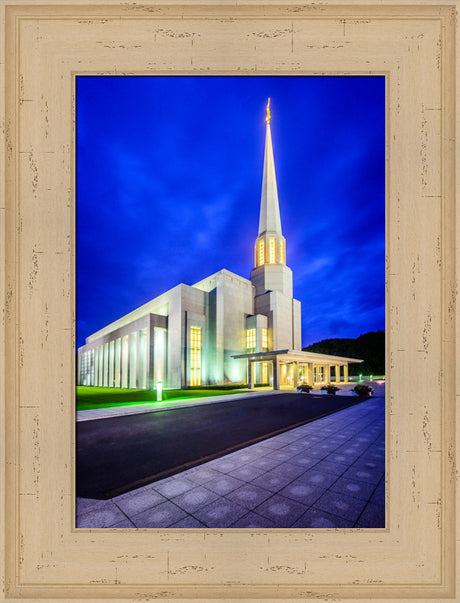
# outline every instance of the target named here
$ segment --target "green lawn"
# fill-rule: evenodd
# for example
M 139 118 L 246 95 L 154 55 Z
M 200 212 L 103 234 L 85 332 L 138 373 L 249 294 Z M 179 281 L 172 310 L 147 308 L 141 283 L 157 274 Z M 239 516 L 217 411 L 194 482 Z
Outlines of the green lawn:
M 76 386 L 76 404 L 77 410 L 85 410 L 117 406 L 120 405 L 132 405 L 156 402 L 156 391 L 146 390 L 127 389 L 96 387 Z M 239 390 L 227 389 L 188 389 L 184 390 L 163 390 L 163 402 L 189 398 L 224 395 L 233 393 Z

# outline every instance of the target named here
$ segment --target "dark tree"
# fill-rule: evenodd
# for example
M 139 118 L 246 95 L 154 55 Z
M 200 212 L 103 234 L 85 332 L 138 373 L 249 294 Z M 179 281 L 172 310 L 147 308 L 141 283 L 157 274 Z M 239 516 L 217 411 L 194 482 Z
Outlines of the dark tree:
M 354 339 L 350 338 L 345 338 L 325 339 L 302 349 L 308 351 L 339 356 L 363 359 L 363 363 L 349 365 L 349 375 L 356 375 L 360 373 L 366 375 L 385 375 L 385 331 L 376 331 L 363 334 Z

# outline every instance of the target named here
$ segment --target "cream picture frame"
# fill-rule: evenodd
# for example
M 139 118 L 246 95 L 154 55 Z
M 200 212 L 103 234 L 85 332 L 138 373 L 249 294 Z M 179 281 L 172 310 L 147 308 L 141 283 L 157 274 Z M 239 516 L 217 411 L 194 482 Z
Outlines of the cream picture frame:
M 455 184 L 456 13 L 454 2 L 352 0 L 303 4 L 291 2 L 177 2 L 170 0 L 127 3 L 85 1 L 34 3 L 2 0 L 2 102 L 1 193 L 0 197 L 2 320 L 1 382 L 3 387 L 0 423 L 4 432 L 1 445 L 2 596 L 3 600 L 220 600 L 345 601 L 381 600 L 413 601 L 456 600 L 456 544 L 459 538 L 456 516 L 456 375 L 460 351 L 456 344 L 456 266 L 460 247 Z M 387 484 L 385 529 L 210 529 L 88 530 L 75 528 L 74 445 L 75 392 L 75 232 L 74 85 L 76 74 L 217 74 L 386 75 L 387 138 L 386 209 Z

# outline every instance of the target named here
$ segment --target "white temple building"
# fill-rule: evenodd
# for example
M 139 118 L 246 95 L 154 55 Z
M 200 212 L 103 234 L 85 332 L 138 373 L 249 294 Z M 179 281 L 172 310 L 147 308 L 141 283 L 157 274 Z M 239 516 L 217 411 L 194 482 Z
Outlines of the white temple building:
M 251 388 L 258 384 L 271 385 L 274 389 L 295 388 L 302 383 L 318 385 L 348 381 L 348 364 L 362 360 L 301 351 L 301 302 L 293 298 L 292 270 L 286 265 L 286 241 L 282 233 L 270 124 L 269 104 L 267 108 L 265 150 L 258 236 L 255 241 L 254 264 L 249 280 L 224 269 L 192 285 L 180 284 L 89 336 L 78 352 L 77 385 L 125 388 L 154 389 L 159 381 L 166 388 L 185 388 L 191 386 L 246 384 Z

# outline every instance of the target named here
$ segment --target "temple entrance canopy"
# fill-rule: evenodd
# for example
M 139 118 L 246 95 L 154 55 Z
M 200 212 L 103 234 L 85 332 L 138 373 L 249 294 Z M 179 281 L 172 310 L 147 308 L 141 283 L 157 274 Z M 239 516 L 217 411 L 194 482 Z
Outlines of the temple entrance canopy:
M 235 355 L 231 358 L 240 359 L 246 358 L 248 362 L 248 386 L 251 390 L 257 384 L 271 385 L 274 390 L 287 389 L 295 389 L 302 384 L 307 384 L 313 386 L 320 386 L 332 383 L 348 383 L 348 364 L 353 363 L 360 363 L 364 360 L 307 352 L 286 349 L 263 352 Z

